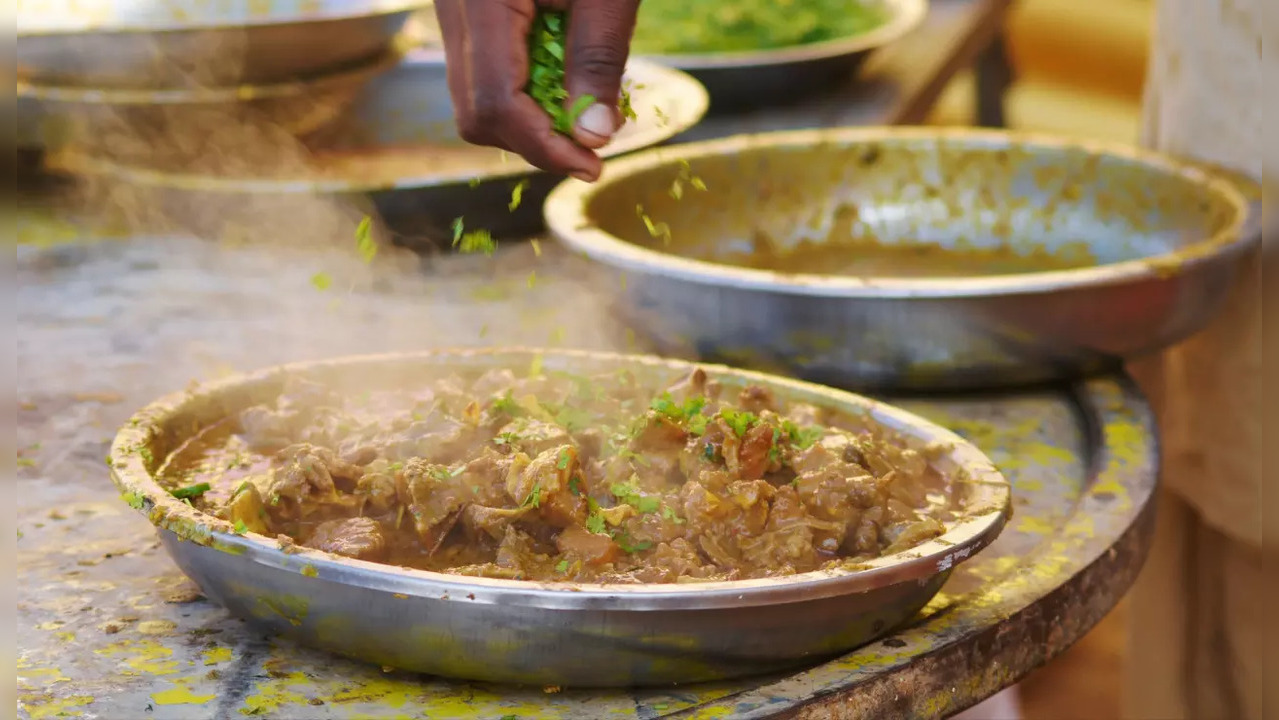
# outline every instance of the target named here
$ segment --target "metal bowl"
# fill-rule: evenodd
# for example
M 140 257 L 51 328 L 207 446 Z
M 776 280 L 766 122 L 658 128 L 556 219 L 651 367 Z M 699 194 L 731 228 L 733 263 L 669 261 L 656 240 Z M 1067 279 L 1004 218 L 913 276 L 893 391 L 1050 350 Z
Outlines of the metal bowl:
M 167 90 L 113 89 L 42 85 L 21 80 L 17 82 L 19 136 L 26 147 L 40 147 L 52 153 L 72 148 L 83 155 L 122 158 L 156 155 L 177 146 L 189 146 L 194 155 L 208 154 L 211 138 L 219 138 L 221 154 L 234 144 L 251 145 L 253 138 L 272 133 L 283 133 L 291 137 L 309 134 L 339 119 L 365 84 L 398 63 L 404 53 L 394 48 L 377 59 L 318 78 L 261 86 L 249 85 Z
M 680 146 L 610 163 L 600 183 L 567 182 L 551 193 L 546 206 L 547 225 L 562 244 L 624 275 L 615 283 L 619 311 L 666 354 L 684 354 L 765 368 L 841 387 L 911 389 L 1006 386 L 1078 376 L 1124 358 L 1162 349 L 1197 331 L 1213 316 L 1235 275 L 1240 255 L 1255 242 L 1246 201 L 1233 184 L 1205 171 L 1161 156 L 1114 146 L 972 130 L 867 128 L 805 131 L 740 137 Z M 784 249 L 802 241 L 821 243 L 834 236 L 870 236 L 876 243 L 939 245 L 944 248 L 1009 246 L 1020 252 L 1088 251 L 1098 265 L 1075 270 L 953 278 L 849 277 L 784 273 L 730 266 L 716 259 L 752 246 L 760 233 Z M 673 199 L 668 191 L 675 178 L 690 168 L 710 189 Z M 669 247 L 652 238 L 636 207 L 670 228 Z
M 264 628 L 331 651 L 385 666 L 459 678 L 534 685 L 632 686 L 691 682 L 746 675 L 811 663 L 869 641 L 910 618 L 937 592 L 955 565 L 971 557 L 999 534 L 1010 512 L 1010 486 L 984 455 L 954 434 L 905 411 L 850 394 L 790 380 L 719 367 L 707 369 L 729 388 L 757 382 L 781 397 L 832 409 L 852 424 L 877 427 L 916 448 L 941 443 L 935 466 L 954 480 L 955 516 L 943 536 L 910 550 L 875 560 L 856 570 L 819 571 L 781 578 L 729 582 L 651 585 L 596 585 L 469 578 L 358 561 L 303 548 L 284 553 L 274 538 L 235 534 L 231 526 L 168 495 L 152 476 L 174 450 L 197 433 L 249 405 L 279 395 L 285 376 L 299 374 L 355 392 L 373 388 L 404 388 L 463 369 L 512 368 L 522 372 L 539 355 L 545 368 L 589 373 L 628 369 L 642 382 L 657 384 L 685 375 L 694 365 L 678 361 L 590 352 L 512 349 L 443 351 L 404 355 L 370 356 L 284 367 L 214 383 L 163 399 L 139 412 L 117 435 L 110 454 L 111 474 L 126 500 L 156 524 L 167 552 L 208 597 Z
M 746 52 L 648 55 L 650 59 L 689 73 L 708 89 L 713 113 L 733 112 L 794 101 L 848 81 L 871 52 L 897 40 L 917 27 L 928 13 L 928 0 L 870 0 L 886 12 L 886 21 L 879 26 L 862 34 L 812 44 Z
M 457 135 L 442 53 L 420 49 L 411 52 L 403 63 L 369 83 L 352 102 L 350 113 L 310 143 L 318 148 L 304 164 L 286 169 L 265 162 L 256 167 L 235 158 L 236 167 L 225 172 L 213 167 L 196 171 L 185 163 L 172 170 L 156 169 L 145 164 L 84 160 L 77 170 L 111 176 L 139 185 L 205 193 L 239 204 L 247 194 L 256 198 L 305 195 L 368 195 L 388 228 L 399 234 L 446 244 L 452 238 L 452 220 L 463 215 L 469 228 L 484 228 L 498 236 L 527 235 L 542 229 L 541 203 L 559 178 L 537 170 L 516 156 L 466 144 Z M 601 153 L 612 157 L 663 142 L 700 121 L 708 106 L 705 90 L 686 74 L 638 59 L 629 64 L 626 77 L 639 86 L 632 95 L 638 120 L 627 124 Z M 526 185 L 518 208 L 510 210 L 513 188 L 522 183 Z
M 412 13 L 427 4 L 421 0 L 267 0 L 263 2 L 213 2 L 193 3 L 59 0 L 38 2 L 25 0 L 19 4 L 16 56 L 18 77 L 34 84 L 129 89 L 220 87 L 241 84 L 267 85 L 334 72 L 375 58 L 388 50 Z

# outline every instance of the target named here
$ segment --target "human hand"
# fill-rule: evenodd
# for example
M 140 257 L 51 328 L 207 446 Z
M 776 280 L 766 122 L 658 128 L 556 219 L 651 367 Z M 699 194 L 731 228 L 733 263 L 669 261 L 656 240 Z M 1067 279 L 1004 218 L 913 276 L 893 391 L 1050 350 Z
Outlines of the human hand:
M 590 181 L 598 179 L 603 165 L 594 150 L 606 145 L 624 121 L 617 105 L 639 0 L 436 0 L 435 5 L 446 51 L 448 80 L 460 136 L 468 142 L 496 147 L 519 154 L 536 167 Z M 578 98 L 589 95 L 599 100 L 578 114 L 571 138 L 555 131 L 550 116 L 524 91 L 529 77 L 528 37 L 537 8 L 567 11 L 567 28 L 565 84 L 569 97 L 565 104 L 570 108 Z

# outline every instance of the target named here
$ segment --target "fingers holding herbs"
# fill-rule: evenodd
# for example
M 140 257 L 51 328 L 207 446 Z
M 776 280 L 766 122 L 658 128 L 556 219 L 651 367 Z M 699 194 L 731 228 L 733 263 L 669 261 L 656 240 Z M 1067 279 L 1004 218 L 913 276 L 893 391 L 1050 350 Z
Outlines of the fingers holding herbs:
M 600 175 L 601 161 L 593 151 L 607 143 L 623 120 L 619 104 L 623 103 L 622 78 L 638 4 L 637 0 L 559 0 L 553 3 L 530 0 L 437 0 L 436 7 L 446 47 L 449 84 L 461 137 L 471 143 L 493 146 L 515 152 L 539 168 L 593 182 Z

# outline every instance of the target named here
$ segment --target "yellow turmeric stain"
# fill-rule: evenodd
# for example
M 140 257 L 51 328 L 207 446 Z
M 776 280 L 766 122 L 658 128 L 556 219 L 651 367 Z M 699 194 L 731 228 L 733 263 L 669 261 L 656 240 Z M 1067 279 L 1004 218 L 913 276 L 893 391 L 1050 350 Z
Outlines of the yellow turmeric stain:
M 47 718 L 81 717 L 83 713 L 78 709 L 93 703 L 95 699 L 91 696 L 80 695 L 54 699 L 43 695 L 26 695 L 21 698 L 20 704 L 27 709 L 29 717 L 33 720 L 43 720 Z
M 1024 516 L 1017 523 L 1016 530 L 1020 532 L 1043 535 L 1050 535 L 1054 533 L 1056 529 L 1053 523 L 1044 518 L 1032 516 Z
M 239 712 L 244 715 L 269 717 L 283 706 L 307 703 L 307 698 L 291 688 L 308 684 L 308 679 L 303 672 L 292 672 L 281 677 L 259 681 L 256 686 L 256 692 L 246 697 Z
M 169 675 L 177 672 L 177 661 L 167 659 L 173 655 L 173 651 L 152 639 L 122 641 L 94 651 L 98 654 L 108 657 L 123 657 L 124 664 L 136 674 L 141 673 L 153 675 Z
M 36 689 L 45 688 L 60 682 L 67 682 L 71 680 L 57 668 L 43 668 L 31 667 L 25 659 L 19 659 L 17 666 L 17 684 L 20 689 Z
M 185 684 L 178 684 L 173 688 L 152 694 L 151 699 L 156 705 L 202 705 L 214 699 L 216 694 L 205 694 L 201 695 L 193 693 Z
M 232 649 L 228 647 L 214 647 L 205 650 L 203 653 L 203 664 L 207 666 L 228 662 L 232 659 L 233 655 Z

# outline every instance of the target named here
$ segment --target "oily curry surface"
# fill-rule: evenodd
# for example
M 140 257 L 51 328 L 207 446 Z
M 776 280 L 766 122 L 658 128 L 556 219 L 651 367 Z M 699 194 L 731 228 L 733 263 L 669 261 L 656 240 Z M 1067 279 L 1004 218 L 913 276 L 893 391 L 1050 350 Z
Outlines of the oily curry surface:
M 349 395 L 300 377 L 289 378 L 279 397 L 211 427 L 167 458 L 159 480 L 176 496 L 248 530 L 353 558 L 462 575 L 528 580 L 621 583 L 672 583 L 780 576 L 859 561 L 906 549 L 944 533 L 943 521 L 953 514 L 953 487 L 928 459 L 945 448 L 913 448 L 810 405 L 782 403 L 764 386 L 723 386 L 700 368 L 664 388 L 643 386 L 629 371 L 590 377 L 531 369 L 525 378 L 505 369 L 448 377 L 414 389 Z

